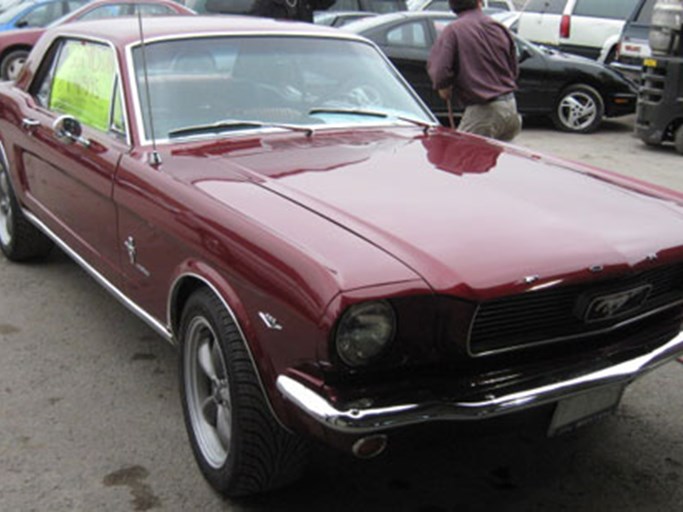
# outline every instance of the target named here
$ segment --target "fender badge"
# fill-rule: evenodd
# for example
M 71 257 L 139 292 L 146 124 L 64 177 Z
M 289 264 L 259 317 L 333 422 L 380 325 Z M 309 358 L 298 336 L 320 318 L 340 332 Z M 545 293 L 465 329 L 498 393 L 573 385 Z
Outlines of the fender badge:
M 270 314 L 265 312 L 259 312 L 258 314 L 261 319 L 269 329 L 281 331 L 283 329 L 282 325 L 278 322 L 276 318 Z

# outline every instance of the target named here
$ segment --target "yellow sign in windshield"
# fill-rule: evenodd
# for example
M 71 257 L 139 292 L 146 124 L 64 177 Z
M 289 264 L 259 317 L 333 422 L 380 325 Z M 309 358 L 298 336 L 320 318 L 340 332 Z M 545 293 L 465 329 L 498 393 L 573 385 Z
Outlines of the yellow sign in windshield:
M 115 75 L 115 63 L 111 49 L 103 45 L 78 41 L 70 41 L 65 44 L 54 79 L 49 104 L 49 108 L 56 111 L 73 116 L 82 123 L 107 132 L 109 126 L 110 109 Z

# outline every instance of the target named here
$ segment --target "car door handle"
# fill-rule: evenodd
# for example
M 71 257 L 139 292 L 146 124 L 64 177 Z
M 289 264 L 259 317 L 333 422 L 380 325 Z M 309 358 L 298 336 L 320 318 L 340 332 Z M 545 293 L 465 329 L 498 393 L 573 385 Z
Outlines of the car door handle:
M 22 126 L 25 130 L 30 131 L 31 131 L 36 128 L 40 125 L 40 121 L 34 119 L 28 118 L 23 118 L 22 121 Z

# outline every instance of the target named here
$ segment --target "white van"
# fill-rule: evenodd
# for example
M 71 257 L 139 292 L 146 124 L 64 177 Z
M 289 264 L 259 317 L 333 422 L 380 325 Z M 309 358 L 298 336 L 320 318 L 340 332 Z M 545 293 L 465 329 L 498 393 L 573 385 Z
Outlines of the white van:
M 519 18 L 518 33 L 523 37 L 535 42 L 558 48 L 566 52 L 585 56 L 604 62 L 610 62 L 615 58 L 619 36 L 626 20 L 631 14 L 640 0 L 528 0 Z

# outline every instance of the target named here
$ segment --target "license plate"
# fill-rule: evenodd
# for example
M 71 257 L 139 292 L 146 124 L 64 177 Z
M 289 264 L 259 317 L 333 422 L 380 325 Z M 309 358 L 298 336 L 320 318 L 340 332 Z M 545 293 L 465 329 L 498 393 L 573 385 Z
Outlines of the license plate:
M 560 401 L 557 405 L 548 432 L 549 436 L 561 435 L 598 420 L 612 413 L 619 403 L 625 386 L 619 384 L 601 387 Z
M 646 58 L 643 61 L 643 65 L 646 67 L 656 67 L 657 65 L 657 61 L 656 59 Z

